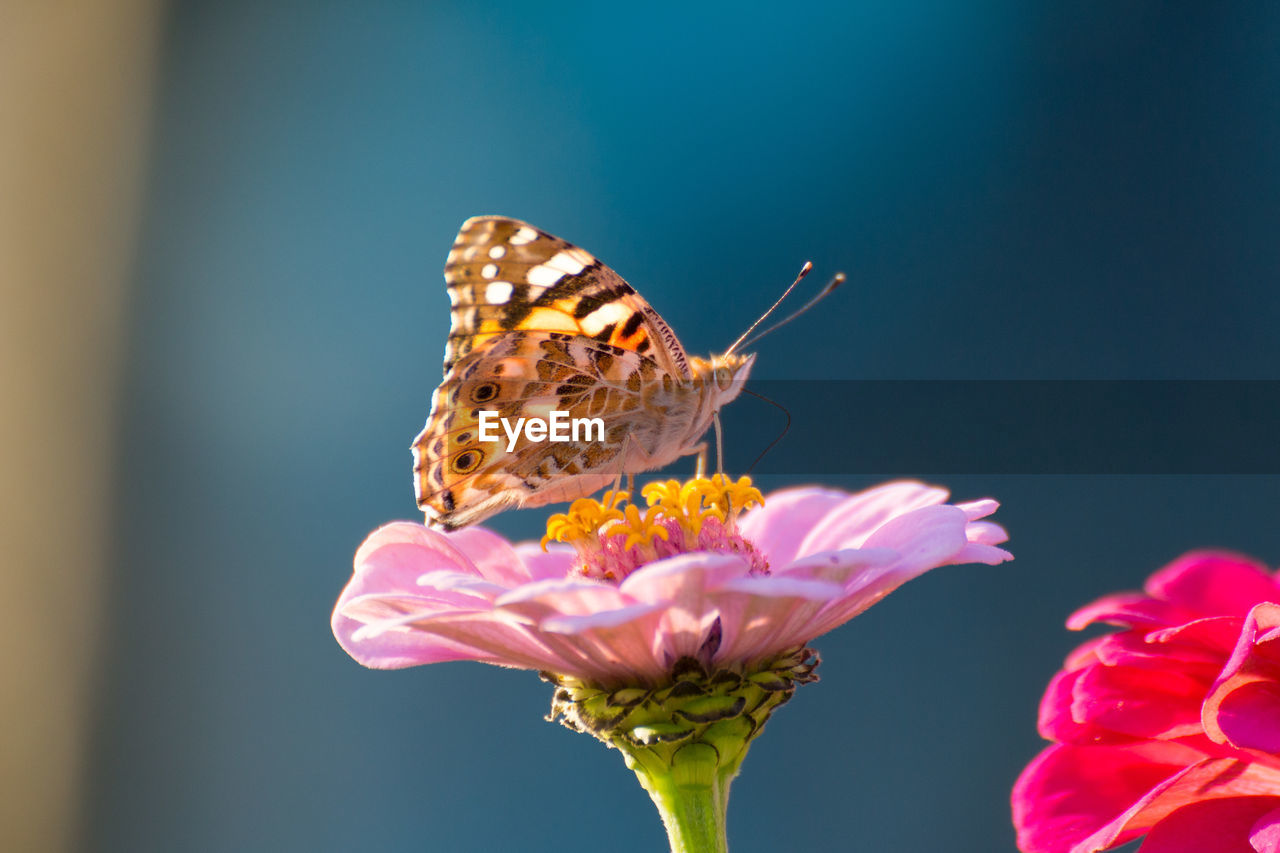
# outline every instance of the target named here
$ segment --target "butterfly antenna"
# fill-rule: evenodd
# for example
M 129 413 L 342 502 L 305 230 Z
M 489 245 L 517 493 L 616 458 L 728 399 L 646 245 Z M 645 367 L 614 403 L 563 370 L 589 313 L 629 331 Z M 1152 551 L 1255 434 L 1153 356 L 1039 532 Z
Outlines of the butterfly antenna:
M 777 309 L 794 289 L 812 269 L 812 263 L 806 260 L 795 280 L 765 313 L 752 324 L 725 352 L 725 356 L 732 354 L 752 333 L 755 329 Z
M 791 414 L 786 407 L 763 395 L 745 388 L 743 392 L 760 399 L 772 405 L 782 411 L 786 417 L 786 422 L 782 430 L 758 456 L 747 469 L 745 473 L 749 474 L 760 461 L 779 443 L 789 430 L 791 423 Z
M 744 345 L 749 345 L 789 323 L 805 313 L 829 295 L 838 287 L 846 281 L 846 276 L 842 271 L 835 274 L 831 280 L 823 289 L 800 308 L 792 314 L 755 335 L 746 341 Z

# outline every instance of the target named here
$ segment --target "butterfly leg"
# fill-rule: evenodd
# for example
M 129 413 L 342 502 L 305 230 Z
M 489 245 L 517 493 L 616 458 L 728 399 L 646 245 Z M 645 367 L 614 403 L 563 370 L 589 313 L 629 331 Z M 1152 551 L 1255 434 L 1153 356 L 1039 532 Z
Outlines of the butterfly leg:
M 634 497 L 634 473 L 625 471 L 628 454 L 632 441 L 632 436 L 629 434 L 624 437 L 622 446 L 618 454 L 619 464 L 619 468 L 612 488 L 615 493 L 619 491 L 622 483 L 622 477 L 626 472 L 627 480 L 627 490 L 628 495 Z
M 713 421 L 715 430 L 716 442 L 717 474 L 723 475 L 723 462 L 722 431 L 718 411 L 713 414 Z

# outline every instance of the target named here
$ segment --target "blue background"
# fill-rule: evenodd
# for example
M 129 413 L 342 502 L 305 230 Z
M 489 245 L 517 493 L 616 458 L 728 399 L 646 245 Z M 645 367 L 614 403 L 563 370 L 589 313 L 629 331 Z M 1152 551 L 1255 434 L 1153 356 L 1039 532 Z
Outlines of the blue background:
M 551 691 L 533 675 L 460 662 L 391 673 L 362 670 L 333 642 L 327 620 L 362 537 L 385 520 L 415 517 L 408 450 L 437 381 L 449 315 L 440 270 L 458 224 L 475 213 L 515 215 L 588 248 L 633 282 L 697 354 L 726 347 L 810 258 L 818 279 L 845 268 L 851 284 L 809 316 L 758 344 L 757 377 L 867 379 L 1279 378 L 1280 6 L 1104 3 L 559 4 L 173 2 L 169 11 L 132 326 L 125 441 L 119 449 L 118 538 L 84 828 L 86 849 L 109 851 L 353 850 L 436 851 L 663 850 L 664 836 L 653 808 L 616 752 L 543 721 Z M 1015 563 L 938 570 L 819 642 L 822 683 L 802 689 L 753 748 L 730 801 L 732 850 L 1013 851 L 1007 796 L 1016 774 L 1040 747 L 1034 712 L 1044 684 L 1079 637 L 1061 627 L 1068 612 L 1108 590 L 1130 587 L 1188 547 L 1226 545 L 1280 563 L 1277 477 L 1137 476 L 947 476 L 957 498 L 999 497 Z M 878 416 L 852 400 L 830 415 L 833 470 L 859 470 L 841 428 Z M 514 538 L 540 535 L 543 511 L 501 515 L 491 526 Z M 830 484 L 863 488 L 872 478 L 841 475 Z

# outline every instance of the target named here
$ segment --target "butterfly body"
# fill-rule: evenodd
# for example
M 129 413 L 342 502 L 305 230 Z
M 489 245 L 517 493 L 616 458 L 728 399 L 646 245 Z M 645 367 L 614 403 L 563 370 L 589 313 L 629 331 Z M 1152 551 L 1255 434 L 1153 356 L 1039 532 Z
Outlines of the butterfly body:
M 453 312 L 442 382 L 433 395 L 430 417 L 413 445 L 416 496 L 429 521 L 448 530 L 474 523 L 508 508 L 541 506 L 589 495 L 615 482 L 619 476 L 660 468 L 682 456 L 697 453 L 716 412 L 738 395 L 755 356 L 689 357 L 667 324 L 623 279 L 584 250 L 519 221 L 502 217 L 475 217 L 463 224 L 444 270 Z M 501 419 L 505 428 L 534 419 L 548 420 L 554 411 L 585 421 L 598 418 L 604 435 L 596 440 L 536 441 L 526 434 L 485 441 L 482 418 Z

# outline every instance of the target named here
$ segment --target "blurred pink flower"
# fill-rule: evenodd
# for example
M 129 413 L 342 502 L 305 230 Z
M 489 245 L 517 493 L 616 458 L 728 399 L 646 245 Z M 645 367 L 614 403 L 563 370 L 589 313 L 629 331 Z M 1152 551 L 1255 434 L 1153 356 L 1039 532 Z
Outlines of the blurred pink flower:
M 650 532 L 649 559 L 641 559 L 622 534 L 602 535 L 592 554 L 557 544 L 546 553 L 535 543 L 512 544 L 482 527 L 444 533 L 403 521 L 374 530 L 355 555 L 355 572 L 333 611 L 332 629 L 346 652 L 367 667 L 392 668 L 463 659 L 554 673 L 602 686 L 658 684 L 670 676 L 672 663 L 689 656 L 708 667 L 742 667 L 804 644 L 861 613 L 904 582 L 940 565 L 973 562 L 996 564 L 1012 557 L 996 545 L 1007 538 L 1001 526 L 980 520 L 997 509 L 993 500 L 946 506 L 947 491 L 912 482 L 894 482 L 856 495 L 818 487 L 776 492 L 761 506 L 723 524 L 713 518 L 683 539 L 678 522 L 631 519 Z
M 1073 614 L 1067 625 L 1076 630 L 1101 621 L 1127 629 L 1090 640 L 1077 649 L 1050 683 L 1040 706 L 1039 731 L 1054 742 L 1027 766 L 1014 786 L 1012 804 L 1020 849 L 1029 853 L 1090 853 L 1115 847 L 1145 834 L 1142 853 L 1276 853 L 1280 846 L 1280 585 L 1264 565 L 1230 553 L 1190 553 L 1150 577 L 1143 592 L 1109 595 Z

